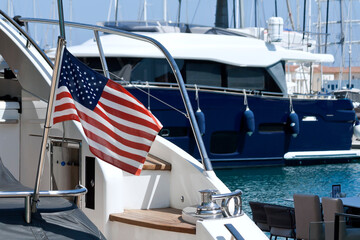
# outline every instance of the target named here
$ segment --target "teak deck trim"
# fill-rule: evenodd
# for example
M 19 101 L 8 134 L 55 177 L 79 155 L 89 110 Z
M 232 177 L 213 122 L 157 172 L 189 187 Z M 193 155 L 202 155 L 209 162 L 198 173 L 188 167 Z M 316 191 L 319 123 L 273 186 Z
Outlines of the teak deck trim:
M 160 209 L 142 210 L 136 209 L 130 210 L 126 210 L 122 213 L 118 213 L 110 214 L 109 221 L 115 221 L 138 226 L 168 231 L 178 232 L 192 234 L 196 234 L 196 226 L 192 224 L 185 222 L 182 218 L 181 214 L 183 210 L 171 208 L 158 208 Z
M 171 171 L 171 164 L 157 157 L 150 154 L 148 154 L 146 158 L 146 160 L 142 169 L 145 170 L 164 170 Z

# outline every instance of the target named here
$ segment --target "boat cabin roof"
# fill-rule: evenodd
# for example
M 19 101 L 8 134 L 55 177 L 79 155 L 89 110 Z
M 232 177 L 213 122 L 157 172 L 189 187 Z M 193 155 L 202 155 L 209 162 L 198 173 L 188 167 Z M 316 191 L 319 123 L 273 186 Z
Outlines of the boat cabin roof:
M 224 35 L 176 33 L 146 33 L 142 32 L 141 34 L 149 36 L 155 39 L 165 46 L 166 48 L 175 59 L 181 59 L 204 60 L 219 62 L 236 66 L 268 67 L 275 64 L 280 61 L 301 62 L 334 62 L 333 56 L 329 54 L 313 54 L 308 52 L 293 50 L 289 50 L 264 41 L 251 38 L 236 36 Z M 162 58 L 162 53 L 155 47 L 150 48 L 148 43 L 133 40 L 123 37 L 110 34 L 107 34 L 101 37 L 101 40 L 105 55 L 109 57 L 120 57 L 118 56 L 149 58 Z M 95 41 L 91 39 L 79 45 L 68 48 L 74 55 L 87 57 L 98 56 L 98 48 Z

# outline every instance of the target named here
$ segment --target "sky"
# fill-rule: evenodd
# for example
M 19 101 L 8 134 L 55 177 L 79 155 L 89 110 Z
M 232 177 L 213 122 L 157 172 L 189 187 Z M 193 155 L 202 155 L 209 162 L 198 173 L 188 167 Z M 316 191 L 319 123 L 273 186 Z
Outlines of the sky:
M 257 17 L 257 26 L 266 27 L 268 19 L 276 15 L 275 6 L 275 1 L 277 4 L 277 15 L 284 19 L 284 28 L 302 32 L 303 28 L 304 0 L 289 0 L 290 7 L 292 15 L 293 25 L 290 19 L 286 0 L 243 0 L 244 6 L 244 23 L 245 27 L 255 27 L 255 14 Z M 145 16 L 147 20 L 160 20 L 177 21 L 178 15 L 179 0 L 118 0 L 118 20 L 144 20 Z M 95 24 L 98 22 L 115 19 L 115 0 L 63 0 L 64 12 L 64 16 L 65 20 L 91 24 Z M 26 17 L 33 17 L 51 19 L 58 19 L 57 6 L 57 0 L 2 0 L 0 3 L 0 9 L 12 16 L 19 15 Z M 181 0 L 180 22 L 214 26 L 215 18 L 216 0 Z M 322 0 L 307 0 L 305 23 L 305 31 L 311 32 L 312 38 L 318 39 L 319 28 L 315 25 L 320 18 L 324 24 L 326 13 L 326 1 Z M 36 39 L 42 39 L 37 42 L 41 45 L 54 45 L 58 33 L 58 29 L 54 27 L 45 27 L 41 29 L 30 27 L 30 30 Z M 349 65 L 349 49 L 347 44 L 342 50 L 340 43 L 328 47 L 328 51 L 334 55 L 337 62 L 333 65 L 341 65 L 342 58 L 344 67 Z M 359 19 L 360 16 L 356 16 L 356 9 L 359 9 L 360 5 L 359 0 L 343 0 L 343 19 Z M 354 41 L 359 40 L 359 24 L 351 24 L 352 30 L 350 32 L 350 24 L 344 24 L 344 28 L 345 41 Z M 341 17 L 340 12 L 340 0 L 330 0 L 329 21 L 339 21 Z M 67 36 L 69 44 L 78 44 L 92 37 L 83 33 L 76 33 L 67 31 Z M 339 42 L 340 36 L 340 24 L 329 24 L 329 32 L 328 43 Z M 352 44 L 352 66 L 360 66 L 360 57 L 358 45 Z M 232 9 L 234 0 L 228 0 L 230 27 L 233 27 L 233 18 Z M 167 8 L 167 13 L 165 18 L 164 11 L 164 3 L 166 3 Z M 325 33 L 325 24 L 322 25 L 321 33 Z M 325 37 L 321 34 L 322 38 L 321 42 L 325 43 Z M 341 52 L 344 52 L 344 58 L 341 57 Z M 320 50 L 324 53 L 324 47 Z M 255 2 L 257 2 L 257 6 L 255 9 Z

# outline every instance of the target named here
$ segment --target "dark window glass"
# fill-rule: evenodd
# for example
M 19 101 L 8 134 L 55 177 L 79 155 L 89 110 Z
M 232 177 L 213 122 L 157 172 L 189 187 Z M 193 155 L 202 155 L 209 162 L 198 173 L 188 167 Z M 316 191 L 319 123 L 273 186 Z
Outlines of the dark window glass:
M 262 123 L 264 124 L 260 124 L 259 127 L 258 131 L 263 133 L 267 132 L 271 133 L 278 132 L 284 132 L 285 130 L 286 125 L 283 123 Z
M 216 87 L 224 87 L 265 91 L 272 92 L 282 92 L 277 84 L 265 68 L 253 67 L 242 67 L 223 64 L 209 61 L 193 60 L 182 60 L 177 59 L 176 62 L 184 79 L 185 83 Z M 147 59 L 135 58 L 113 57 L 106 57 L 107 63 L 110 72 L 111 79 L 116 80 L 122 79 L 129 82 L 155 82 L 176 83 L 176 80 L 167 61 L 163 59 L 145 58 Z M 103 74 L 100 58 L 96 57 L 79 57 L 85 64 Z
M 220 154 L 222 154 L 235 153 L 237 149 L 239 140 L 239 132 L 235 131 L 220 131 L 218 132 L 214 132 L 211 137 L 210 150 L 211 153 Z
M 221 64 L 212 62 L 193 61 L 190 61 L 186 62 L 186 83 L 189 84 L 195 84 L 208 86 L 221 87 L 222 85 L 221 68 Z
M 263 90 L 265 87 L 265 81 L 264 70 L 259 68 L 244 68 L 232 66 L 227 66 L 228 84 L 229 88 L 250 89 Z

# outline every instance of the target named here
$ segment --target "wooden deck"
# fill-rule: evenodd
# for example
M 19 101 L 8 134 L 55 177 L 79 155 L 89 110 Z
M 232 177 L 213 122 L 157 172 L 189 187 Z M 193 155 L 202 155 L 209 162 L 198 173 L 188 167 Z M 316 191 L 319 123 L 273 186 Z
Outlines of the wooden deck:
M 110 214 L 110 221 L 115 221 L 133 225 L 161 230 L 193 234 L 196 234 L 196 226 L 187 222 L 183 221 L 181 214 L 182 210 L 171 208 L 159 208 L 161 209 L 141 210 L 137 209 L 131 210 L 125 210 L 124 213 L 118 213 Z
M 146 158 L 146 160 L 142 169 L 145 170 L 158 170 L 171 171 L 171 164 L 157 157 L 150 154 L 148 154 Z

